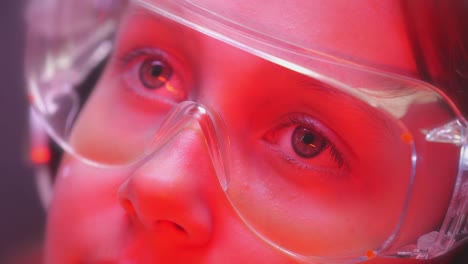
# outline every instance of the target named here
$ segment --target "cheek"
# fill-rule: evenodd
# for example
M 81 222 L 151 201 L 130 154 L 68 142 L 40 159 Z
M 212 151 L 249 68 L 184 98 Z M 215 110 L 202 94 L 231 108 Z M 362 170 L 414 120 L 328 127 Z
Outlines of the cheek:
M 129 163 L 141 157 L 141 156 L 150 143 L 155 132 L 170 109 L 166 104 L 151 102 L 138 95 L 126 86 L 119 76 L 114 75 L 111 64 L 87 101 L 72 129 L 70 137 L 70 143 L 75 150 L 81 155 L 88 159 L 106 164 L 122 164 Z
M 134 222 L 130 221 L 127 214 L 121 207 L 118 200 L 118 191 L 130 173 L 117 173 L 88 167 L 75 160 L 66 157 L 61 166 L 56 182 L 54 200 L 49 210 L 46 240 L 46 253 L 47 263 L 53 264 L 72 263 L 82 263 L 87 260 L 113 258 L 130 254 L 136 258 L 147 256 L 162 263 L 189 263 L 195 260 L 205 263 L 220 263 L 227 259 L 234 263 L 260 263 L 264 262 L 273 263 L 297 263 L 295 261 L 264 243 L 251 232 L 246 227 L 231 209 L 222 193 L 218 193 L 219 197 L 211 197 L 210 209 L 213 215 L 213 235 L 208 244 L 196 248 L 166 245 L 162 246 L 156 242 L 159 235 L 136 227 Z
M 116 192 L 122 180 L 121 175 L 107 175 L 101 172 L 98 173 L 71 159 L 65 158 L 59 171 L 56 183 L 53 203 L 49 209 L 46 242 L 46 254 L 50 263 L 73 263 L 97 252 L 105 252 L 105 248 L 118 248 L 124 239 L 127 222 L 124 212 L 118 204 Z
M 408 187 L 411 167 L 410 150 L 407 144 L 400 139 L 399 130 L 376 134 L 374 129 L 367 135 L 346 133 L 347 139 L 351 138 L 356 157 L 356 163 L 350 164 L 350 168 L 339 175 L 329 174 L 316 170 L 307 171 L 299 169 L 271 154 L 269 149 L 255 143 L 241 144 L 245 137 L 233 137 L 232 146 L 245 146 L 245 148 L 234 149 L 232 155 L 243 161 L 233 165 L 230 185 L 228 193 L 235 206 L 251 224 L 267 237 L 283 246 L 306 255 L 331 255 L 337 252 L 344 254 L 365 254 L 366 250 L 378 247 L 390 236 L 401 214 L 404 200 Z M 360 252 L 348 252 L 349 245 L 360 248 Z M 366 125 L 368 120 L 364 119 L 356 125 Z
M 281 264 L 286 264 L 301 263 L 268 245 L 257 237 L 242 224 L 238 218 L 231 215 L 231 218 L 218 227 L 217 234 L 211 243 L 213 247 L 210 248 L 211 254 L 205 255 L 208 256 L 203 263 L 258 263 Z M 187 261 L 186 263 L 191 263 L 191 261 Z M 168 263 L 174 263 L 173 261 Z

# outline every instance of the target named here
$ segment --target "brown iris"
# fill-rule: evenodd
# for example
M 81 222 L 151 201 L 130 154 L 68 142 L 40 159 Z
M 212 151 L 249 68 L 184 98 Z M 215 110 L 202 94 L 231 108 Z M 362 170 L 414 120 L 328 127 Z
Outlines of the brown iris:
M 315 131 L 309 128 L 301 126 L 299 126 L 293 131 L 291 141 L 294 150 L 296 154 L 304 158 L 311 158 L 316 156 L 322 152 L 328 145 L 327 139 Z
M 172 75 L 172 69 L 170 65 L 163 60 L 160 59 L 148 58 L 141 64 L 139 71 L 139 76 L 140 80 L 145 87 L 152 90 L 160 88 L 165 86 L 169 81 Z

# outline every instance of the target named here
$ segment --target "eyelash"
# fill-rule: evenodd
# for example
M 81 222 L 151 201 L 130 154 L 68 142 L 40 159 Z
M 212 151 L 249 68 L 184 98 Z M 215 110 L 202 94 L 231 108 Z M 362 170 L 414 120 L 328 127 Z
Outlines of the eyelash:
M 310 116 L 302 113 L 294 113 L 289 115 L 287 119 L 282 122 L 278 125 L 277 129 L 280 129 L 293 126 L 297 127 L 298 126 L 303 126 L 309 128 L 324 137 L 327 141 L 327 149 L 328 147 L 333 159 L 337 164 L 340 169 L 345 166 L 345 162 L 342 153 L 338 149 L 330 138 L 330 137 L 326 135 L 322 132 L 324 130 L 317 127 L 321 125 L 319 125 L 315 122 L 311 120 Z M 287 161 L 294 163 L 302 168 L 307 169 L 310 167 L 289 157 Z
M 118 59 L 120 63 L 124 67 L 130 63 L 135 59 L 139 57 L 154 56 L 159 58 L 166 59 L 166 55 L 164 53 L 157 49 L 149 48 L 145 47 L 147 48 L 134 48 L 129 51 L 119 55 Z

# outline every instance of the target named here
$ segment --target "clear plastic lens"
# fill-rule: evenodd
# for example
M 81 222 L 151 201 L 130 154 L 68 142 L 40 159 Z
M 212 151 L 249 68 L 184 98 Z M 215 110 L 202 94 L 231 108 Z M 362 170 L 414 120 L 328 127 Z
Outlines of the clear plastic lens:
M 394 251 L 402 246 L 417 243 L 414 239 L 400 235 L 400 230 L 407 230 L 409 221 L 406 216 L 420 213 L 416 207 L 427 194 L 419 188 L 422 181 L 431 181 L 443 174 L 455 178 L 460 147 L 427 141 L 427 132 L 460 117 L 444 97 L 426 84 L 328 60 L 269 45 L 254 38 L 242 43 L 243 36 L 234 33 L 228 37 L 204 25 L 204 20 L 195 28 L 196 13 L 184 19 L 182 10 L 170 10 L 170 3 L 162 2 L 166 9 L 141 1 L 135 1 L 141 4 L 127 8 L 120 20 L 112 51 L 84 53 L 91 57 L 76 56 L 71 58 L 67 67 L 60 68 L 61 54 L 70 54 L 68 39 L 53 39 L 59 52 L 47 59 L 31 56 L 32 61 L 43 63 L 29 70 L 32 104 L 52 136 L 66 150 L 84 163 L 103 168 L 132 167 L 155 157 L 172 140 L 186 130 L 193 131 L 203 139 L 221 186 L 236 211 L 254 233 L 276 247 L 299 258 L 343 260 L 357 260 Z M 86 80 L 83 76 L 67 79 L 70 73 L 91 73 L 106 58 L 105 70 L 94 80 Z M 88 38 L 73 39 L 72 44 L 92 43 L 100 45 L 110 40 L 108 33 L 93 42 L 96 32 L 90 32 Z M 44 78 L 48 62 L 55 66 L 55 78 Z M 421 230 L 428 231 L 439 223 L 421 223 Z M 436 207 L 441 208 L 450 202 L 446 195 Z M 445 212 L 441 209 L 437 218 L 440 223 Z M 83 82 L 91 91 L 78 89 Z M 443 190 L 451 190 L 454 185 L 447 185 Z M 231 64 L 234 58 L 243 64 Z M 441 155 L 449 158 L 445 160 L 437 159 Z M 260 70 L 252 65 L 262 65 Z

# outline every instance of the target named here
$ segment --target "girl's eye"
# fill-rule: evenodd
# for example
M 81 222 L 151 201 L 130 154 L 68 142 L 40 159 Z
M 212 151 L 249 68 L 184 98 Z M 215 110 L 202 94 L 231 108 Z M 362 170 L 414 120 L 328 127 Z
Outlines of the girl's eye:
M 310 121 L 310 118 L 300 115 L 298 117 L 294 116 L 287 120 L 287 122 L 275 127 L 275 128 L 264 135 L 264 140 L 272 146 L 275 151 L 281 154 L 280 156 L 287 160 L 288 162 L 296 165 L 302 168 L 314 170 L 332 169 L 340 169 L 344 164 L 344 160 L 342 155 L 331 141 L 325 136 L 329 131 L 324 131 L 317 126 L 314 121 Z
M 291 144 L 296 154 L 301 157 L 306 158 L 312 158 L 318 155 L 322 152 L 329 146 L 328 141 L 326 138 L 309 128 L 301 126 L 297 126 L 292 133 L 291 140 Z
M 144 48 L 146 49 L 137 49 L 125 54 L 122 59 L 122 63 L 123 79 L 127 87 L 137 94 L 146 99 L 161 101 L 172 104 L 186 100 L 188 89 L 185 77 L 188 75 L 187 67 L 176 59 L 163 52 L 156 49 Z
M 172 76 L 172 66 L 165 61 L 161 59 L 155 59 L 150 57 L 146 59 L 140 64 L 139 69 L 139 77 L 142 84 L 148 89 L 153 90 L 170 85 L 170 80 Z

